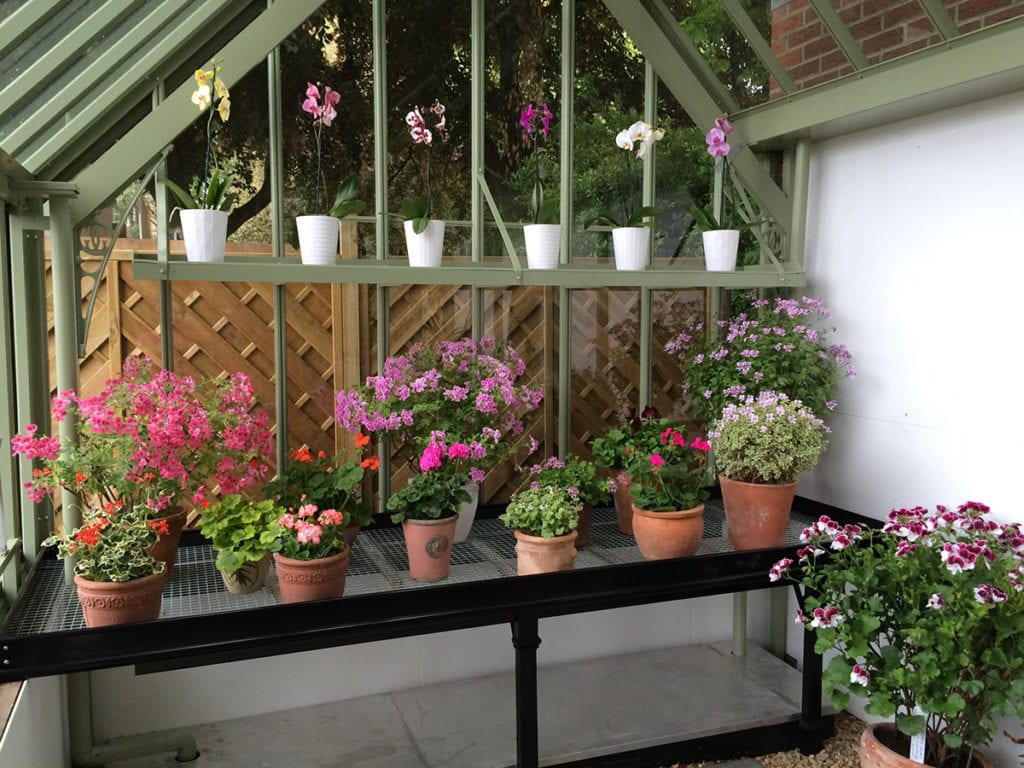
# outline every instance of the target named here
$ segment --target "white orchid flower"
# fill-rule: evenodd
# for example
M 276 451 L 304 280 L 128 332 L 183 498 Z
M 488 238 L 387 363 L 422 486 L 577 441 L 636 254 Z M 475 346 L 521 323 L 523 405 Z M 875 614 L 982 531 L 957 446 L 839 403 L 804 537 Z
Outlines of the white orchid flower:
M 633 142 L 627 130 L 623 130 L 618 133 L 616 137 L 616 142 L 617 146 L 628 151 L 633 150 Z

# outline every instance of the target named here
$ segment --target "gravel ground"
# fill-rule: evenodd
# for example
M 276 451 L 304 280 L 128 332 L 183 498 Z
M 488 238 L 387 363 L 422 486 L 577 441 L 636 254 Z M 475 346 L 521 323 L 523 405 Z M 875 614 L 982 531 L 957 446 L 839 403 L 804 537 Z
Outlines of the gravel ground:
M 796 750 L 765 755 L 755 758 L 766 768 L 858 768 L 857 744 L 866 723 L 843 711 L 837 718 L 835 735 L 827 740 L 822 750 L 814 755 L 802 755 Z M 677 764 L 671 768 L 707 768 L 723 764 L 719 762 L 702 762 L 684 766 Z

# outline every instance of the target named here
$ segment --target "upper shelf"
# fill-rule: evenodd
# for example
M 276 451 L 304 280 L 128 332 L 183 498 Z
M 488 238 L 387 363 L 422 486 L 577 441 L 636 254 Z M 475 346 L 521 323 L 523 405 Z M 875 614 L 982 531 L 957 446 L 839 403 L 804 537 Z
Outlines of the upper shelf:
M 172 256 L 166 261 L 159 261 L 154 254 L 138 254 L 133 258 L 134 276 L 139 279 L 229 282 L 306 283 L 353 283 L 387 285 L 432 284 L 466 285 L 478 287 L 547 286 L 570 288 L 629 288 L 680 289 L 700 287 L 741 288 L 802 287 L 807 283 L 804 271 L 795 265 L 785 263 L 780 270 L 772 265 L 761 265 L 732 272 L 709 272 L 703 269 L 703 261 L 698 259 L 677 260 L 672 266 L 658 266 L 642 271 L 618 271 L 611 265 L 564 264 L 553 270 L 516 269 L 508 262 L 496 261 L 480 262 L 450 261 L 439 267 L 410 267 L 405 259 L 343 259 L 332 265 L 303 265 L 298 258 L 273 259 L 268 257 L 228 256 L 224 262 L 212 263 L 187 262 L 181 256 Z

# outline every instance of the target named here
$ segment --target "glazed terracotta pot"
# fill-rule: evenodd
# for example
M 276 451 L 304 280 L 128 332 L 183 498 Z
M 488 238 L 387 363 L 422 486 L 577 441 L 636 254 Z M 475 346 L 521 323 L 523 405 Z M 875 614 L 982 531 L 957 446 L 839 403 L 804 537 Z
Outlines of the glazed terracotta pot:
M 924 765 L 894 751 L 884 744 L 882 740 L 888 740 L 893 734 L 895 727 L 892 723 L 869 724 L 862 733 L 859 745 L 860 764 L 861 768 L 919 768 Z M 993 768 L 993 762 L 980 751 L 974 750 L 971 761 L 971 768 Z
M 251 594 L 263 588 L 266 584 L 270 567 L 270 553 L 257 561 L 248 561 L 236 570 L 231 572 L 221 571 L 221 577 L 229 593 L 236 594 Z
M 515 548 L 517 556 L 517 574 L 525 575 L 571 570 L 574 566 L 576 554 L 575 542 L 578 534 L 574 531 L 564 536 L 550 537 L 531 536 L 517 529 L 513 531 L 517 541 Z
M 123 582 L 94 582 L 75 574 L 74 578 L 86 626 L 97 627 L 156 620 L 159 616 L 163 590 L 166 580 L 162 573 Z
M 167 522 L 168 530 L 167 534 L 159 537 L 158 541 L 147 550 L 156 559 L 165 562 L 165 569 L 162 575 L 165 581 L 170 577 L 177 555 L 182 531 L 187 519 L 187 513 L 183 510 L 161 518 Z
M 298 560 L 282 556 L 279 552 L 274 554 L 275 564 L 282 602 L 289 603 L 328 599 L 340 597 L 344 594 L 350 551 L 347 546 L 342 552 L 327 557 L 308 560 Z
M 449 576 L 451 551 L 458 514 L 448 517 L 435 520 L 419 520 L 407 519 L 402 522 L 408 557 L 410 576 L 414 581 L 438 581 Z
M 637 544 L 645 560 L 659 560 L 693 555 L 699 549 L 703 536 L 703 519 L 704 505 L 700 504 L 688 510 L 672 511 L 649 511 L 633 506 L 633 529 Z
M 579 522 L 576 529 L 577 537 L 575 544 L 577 550 L 590 544 L 592 535 L 593 506 L 589 503 L 584 503 L 579 514 Z
M 625 534 L 633 535 L 631 484 L 631 478 L 629 474 L 620 470 L 611 470 L 609 474 L 615 484 L 614 499 L 616 514 L 616 521 L 618 529 Z
M 719 475 L 725 512 L 728 538 L 734 548 L 740 550 L 759 549 L 783 545 L 797 484 L 762 484 L 741 482 Z

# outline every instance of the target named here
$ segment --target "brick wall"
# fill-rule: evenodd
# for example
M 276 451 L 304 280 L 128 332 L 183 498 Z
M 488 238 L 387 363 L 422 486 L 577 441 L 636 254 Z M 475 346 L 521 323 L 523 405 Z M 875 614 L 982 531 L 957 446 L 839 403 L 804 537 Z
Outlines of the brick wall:
M 939 42 L 941 37 L 916 0 L 833 0 L 840 16 L 872 64 L 892 59 Z M 800 88 L 808 88 L 854 71 L 807 0 L 788 0 L 776 5 L 772 12 L 772 49 Z M 963 34 L 1024 14 L 1024 0 L 941 0 Z M 782 93 L 773 80 L 771 86 L 771 98 Z

